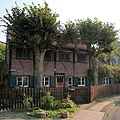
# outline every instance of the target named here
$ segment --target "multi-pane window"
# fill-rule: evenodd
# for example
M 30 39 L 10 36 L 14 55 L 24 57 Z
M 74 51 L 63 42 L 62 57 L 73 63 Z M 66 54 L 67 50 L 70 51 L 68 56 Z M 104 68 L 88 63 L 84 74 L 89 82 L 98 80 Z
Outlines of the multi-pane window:
M 74 78 L 70 77 L 68 79 L 68 86 L 73 86 L 73 79 Z
M 43 77 L 42 84 L 42 86 L 49 87 L 50 83 L 50 78 L 48 77 Z
M 84 63 L 82 62 L 87 62 L 87 54 L 77 54 L 77 62 Z
M 85 77 L 79 77 L 78 80 L 78 86 L 85 86 Z
M 49 51 L 46 51 L 44 59 L 47 60 L 54 60 L 54 54 L 51 50 L 47 50 Z
M 28 59 L 30 58 L 30 50 L 26 49 L 22 49 L 20 48 L 16 50 L 16 56 L 17 58 Z
M 63 51 L 59 52 L 59 59 L 62 61 L 70 61 L 70 52 L 61 52 Z
M 103 84 L 106 84 L 104 85 L 109 84 L 109 77 L 104 77 L 103 80 Z
M 17 77 L 17 86 L 24 87 L 28 87 L 28 80 L 29 80 L 28 76 L 21 76 Z

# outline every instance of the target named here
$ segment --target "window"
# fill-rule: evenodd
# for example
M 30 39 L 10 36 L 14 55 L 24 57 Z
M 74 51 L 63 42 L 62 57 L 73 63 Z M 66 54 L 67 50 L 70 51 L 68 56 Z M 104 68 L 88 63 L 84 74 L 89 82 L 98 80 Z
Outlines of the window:
M 87 54 L 77 54 L 77 62 L 84 63 L 82 62 L 87 62 Z
M 68 79 L 68 86 L 72 86 L 73 84 L 73 79 L 74 78 L 70 77 Z
M 22 76 L 18 77 L 17 78 L 17 86 L 24 87 L 28 87 L 28 80 L 29 80 L 28 76 L 20 77 Z
M 30 50 L 24 49 L 17 49 L 16 52 L 16 57 L 19 58 L 26 59 L 30 59 Z
M 63 61 L 70 61 L 70 52 L 59 52 L 59 59 Z
M 51 50 L 47 50 L 49 51 L 46 51 L 44 59 L 47 61 L 48 60 L 54 60 L 54 55 L 52 51 Z
M 79 77 L 78 80 L 78 86 L 85 86 L 85 77 Z
M 103 80 L 103 84 L 106 84 L 104 85 L 109 84 L 109 77 L 104 77 Z
M 50 82 L 50 78 L 48 77 L 44 77 L 42 81 L 42 86 L 49 87 Z

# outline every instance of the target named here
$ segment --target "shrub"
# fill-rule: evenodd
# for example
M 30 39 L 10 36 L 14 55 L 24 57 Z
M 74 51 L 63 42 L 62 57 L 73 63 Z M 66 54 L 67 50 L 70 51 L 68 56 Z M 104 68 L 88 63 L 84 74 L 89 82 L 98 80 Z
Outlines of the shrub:
M 59 109 L 66 108 L 66 102 L 63 101 L 65 100 L 55 100 L 53 104 L 53 108 L 55 109 Z
M 55 100 L 53 104 L 54 109 L 59 109 L 68 108 L 72 108 L 76 106 L 76 105 L 71 99 L 70 101 L 70 96 L 68 94 L 67 99 L 59 100 Z
M 42 100 L 41 98 L 43 108 L 47 110 L 49 110 L 53 108 L 54 97 L 52 96 L 50 92 L 47 92 L 44 96 L 43 94 Z
M 30 107 L 30 103 L 33 102 L 33 98 L 31 97 L 27 97 L 29 96 L 24 95 L 23 104 L 26 109 L 28 109 Z
M 71 108 L 76 107 L 76 104 L 71 100 L 69 95 L 68 94 L 66 101 L 66 108 Z

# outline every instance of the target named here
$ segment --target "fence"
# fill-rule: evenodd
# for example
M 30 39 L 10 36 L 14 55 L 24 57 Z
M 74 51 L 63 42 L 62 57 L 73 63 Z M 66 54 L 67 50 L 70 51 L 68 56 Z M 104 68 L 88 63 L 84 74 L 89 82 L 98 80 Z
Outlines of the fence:
M 91 101 L 101 98 L 108 97 L 114 95 L 120 94 L 120 84 L 116 84 L 114 85 L 105 85 L 91 86 Z
M 41 105 L 40 97 L 41 99 L 42 95 L 43 97 L 44 91 L 48 91 L 51 92 L 51 93 L 54 97 L 56 99 L 61 99 L 66 97 L 67 93 L 67 88 L 63 88 L 59 87 L 61 88 L 44 88 L 40 89 L 30 88 L 25 88 L 15 89 L 11 89 L 5 90 L 0 92 L 0 110 L 5 110 L 22 109 L 24 108 L 23 103 L 24 96 L 32 97 L 33 98 L 33 102 L 31 103 L 30 107 L 40 107 Z
M 67 98 L 65 97 L 69 94 L 74 102 L 78 104 L 84 103 L 88 103 L 99 98 L 101 98 L 113 95 L 120 94 L 120 84 L 117 84 L 113 85 L 103 85 L 87 87 L 80 87 L 70 88 L 62 87 L 44 88 L 41 89 L 29 88 L 11 89 L 0 91 L 0 110 L 22 109 L 24 108 L 23 103 L 23 96 L 25 95 L 29 96 L 33 98 L 33 103 L 31 103 L 30 107 L 36 106 L 34 107 L 39 107 L 41 106 L 41 102 L 40 99 L 43 95 L 44 90 L 45 91 L 49 91 L 55 98 L 56 99 L 60 99 Z

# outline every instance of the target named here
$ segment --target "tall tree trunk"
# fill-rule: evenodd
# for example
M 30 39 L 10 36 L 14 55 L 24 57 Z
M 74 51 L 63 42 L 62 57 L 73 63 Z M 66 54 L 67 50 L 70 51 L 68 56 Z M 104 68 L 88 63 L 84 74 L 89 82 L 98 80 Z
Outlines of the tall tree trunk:
M 97 57 L 93 57 L 93 75 L 94 85 L 98 85 L 98 64 Z
M 37 83 L 36 88 L 38 88 L 42 87 L 43 71 L 43 67 L 44 57 L 46 50 L 45 49 L 43 50 L 35 49 L 35 75 L 34 73 Z

